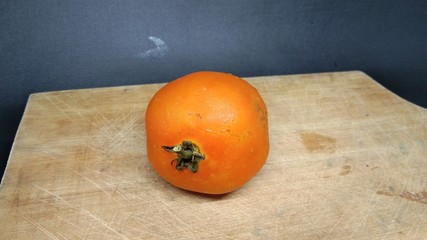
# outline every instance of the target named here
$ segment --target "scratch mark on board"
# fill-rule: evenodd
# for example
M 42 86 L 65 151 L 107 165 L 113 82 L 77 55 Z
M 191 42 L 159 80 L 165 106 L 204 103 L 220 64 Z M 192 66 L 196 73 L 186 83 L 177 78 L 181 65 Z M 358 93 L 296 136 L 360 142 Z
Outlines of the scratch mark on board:
M 44 233 L 48 236 L 51 238 L 49 239 L 54 239 L 59 240 L 54 234 L 45 228 L 41 225 L 39 224 L 28 216 L 22 211 L 17 207 L 9 202 L 10 206 L 17 210 L 24 218 L 38 229 Z
M 413 235 L 410 239 L 416 239 L 418 232 L 420 228 L 420 225 L 423 221 L 425 214 L 426 210 L 425 208 L 422 214 L 421 213 L 421 218 L 418 222 Z
M 165 239 L 166 238 L 162 236 L 162 234 L 166 234 L 172 238 L 172 236 L 176 236 L 178 234 L 177 233 L 173 231 L 176 229 L 171 230 L 167 228 L 162 228 L 160 229 L 164 232 L 156 232 L 150 231 L 150 227 L 160 227 L 155 223 L 154 223 L 148 219 L 143 217 L 141 217 L 133 213 L 129 214 L 129 219 L 136 220 L 141 225 L 135 226 L 129 225 L 128 228 L 129 228 L 136 231 L 136 230 L 141 231 L 148 230 L 144 232 L 150 234 L 157 239 L 161 239 L 161 238 Z
M 372 211 L 373 211 L 377 204 L 376 198 L 375 197 L 379 189 L 382 184 L 382 181 L 376 188 L 371 195 L 371 197 L 369 201 L 370 204 L 360 224 L 359 223 L 359 228 L 364 229 L 365 229 L 367 223 Z
M 65 218 L 64 219 L 61 215 L 55 214 L 53 215 L 56 216 L 59 220 L 64 222 L 70 225 L 74 228 L 76 229 L 80 229 L 80 227 L 70 221 Z M 74 234 L 80 238 L 81 239 L 85 239 L 76 231 L 74 231 Z
M 76 210 L 91 218 L 92 219 L 101 224 L 101 225 L 122 238 L 123 239 L 129 239 L 124 235 L 122 234 L 112 227 L 102 219 L 85 209 L 84 208 L 73 205 L 58 195 L 54 193 L 53 193 L 46 189 L 33 183 L 32 184 L 33 186 L 54 197 L 59 200 L 67 206 L 71 207 L 71 208 Z
M 73 172 L 82 178 L 89 182 L 95 186 L 106 195 L 110 197 L 111 199 L 120 204 L 121 203 L 117 200 L 105 190 L 104 189 L 104 188 L 94 181 L 87 177 L 81 174 L 73 169 L 70 168 L 72 172 Z
M 60 232 L 58 232 L 58 236 L 59 234 L 63 239 L 67 240 L 70 238 L 68 238 L 63 234 Z

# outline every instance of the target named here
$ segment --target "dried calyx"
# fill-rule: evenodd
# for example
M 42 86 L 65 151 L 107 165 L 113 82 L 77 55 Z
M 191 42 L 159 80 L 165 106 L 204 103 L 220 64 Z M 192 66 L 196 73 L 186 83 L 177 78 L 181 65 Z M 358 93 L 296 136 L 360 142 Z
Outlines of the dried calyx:
M 171 165 L 175 162 L 176 162 L 176 168 L 179 172 L 180 171 L 185 167 L 192 172 L 195 173 L 198 171 L 198 167 L 199 161 L 203 160 L 205 159 L 205 155 L 200 152 L 200 148 L 195 144 L 190 141 L 184 140 L 182 143 L 175 146 L 162 146 L 163 149 L 169 152 L 177 154 L 178 158 L 171 161 Z

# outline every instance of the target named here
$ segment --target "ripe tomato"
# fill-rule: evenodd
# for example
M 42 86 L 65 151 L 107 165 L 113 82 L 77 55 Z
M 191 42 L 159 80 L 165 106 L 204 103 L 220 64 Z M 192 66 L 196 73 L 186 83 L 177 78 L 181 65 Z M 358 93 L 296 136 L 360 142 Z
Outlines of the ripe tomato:
M 269 149 L 268 126 L 266 105 L 256 89 L 244 80 L 230 74 L 215 72 L 197 72 L 182 77 L 168 83 L 157 92 L 150 101 L 146 111 L 146 130 L 148 159 L 156 172 L 167 181 L 177 187 L 192 191 L 210 194 L 222 194 L 236 190 L 255 176 L 265 163 Z

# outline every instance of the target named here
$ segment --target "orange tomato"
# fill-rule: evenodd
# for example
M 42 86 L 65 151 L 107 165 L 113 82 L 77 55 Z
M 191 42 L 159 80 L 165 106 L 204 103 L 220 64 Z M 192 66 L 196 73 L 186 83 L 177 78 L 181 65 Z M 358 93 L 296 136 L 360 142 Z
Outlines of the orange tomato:
M 269 150 L 268 123 L 266 105 L 256 89 L 244 80 L 230 74 L 215 72 L 197 72 L 182 77 L 168 83 L 157 92 L 150 101 L 146 111 L 146 130 L 148 159 L 155 171 L 165 180 L 177 187 L 196 192 L 211 194 L 221 194 L 230 192 L 239 188 L 256 175 L 265 163 Z

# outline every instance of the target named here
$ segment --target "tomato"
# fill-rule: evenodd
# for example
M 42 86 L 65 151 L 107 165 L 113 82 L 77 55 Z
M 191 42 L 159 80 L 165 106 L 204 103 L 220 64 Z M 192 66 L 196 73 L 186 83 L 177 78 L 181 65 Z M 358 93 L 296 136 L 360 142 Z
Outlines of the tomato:
M 265 163 L 269 152 L 268 121 L 266 105 L 256 89 L 243 79 L 226 73 L 205 71 L 192 73 L 165 84 L 151 99 L 146 110 L 146 130 L 148 159 L 155 171 L 168 182 L 177 187 L 196 192 L 211 194 L 221 194 L 233 191 L 241 187 L 256 175 Z

